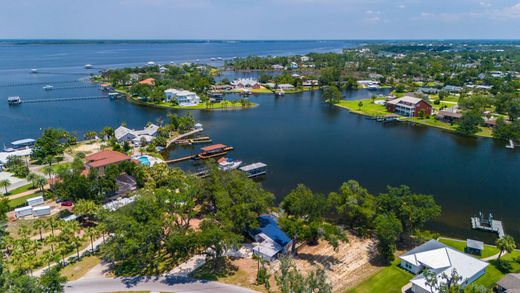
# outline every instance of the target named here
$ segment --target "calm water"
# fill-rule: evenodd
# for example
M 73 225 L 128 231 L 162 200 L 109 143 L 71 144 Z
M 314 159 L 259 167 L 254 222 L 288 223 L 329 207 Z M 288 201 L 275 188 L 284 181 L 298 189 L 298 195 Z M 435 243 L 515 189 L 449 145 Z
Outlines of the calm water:
M 262 161 L 268 164 L 270 173 L 261 183 L 280 198 L 298 183 L 304 183 L 319 192 L 327 193 L 338 188 L 341 183 L 349 179 L 357 179 L 373 193 L 383 192 L 387 185 L 407 184 L 417 192 L 434 194 L 443 208 L 443 215 L 431 228 L 452 236 L 465 237 L 469 236 L 489 241 L 493 241 L 493 235 L 471 231 L 468 218 L 480 210 L 494 213 L 496 218 L 505 220 L 505 231 L 520 239 L 520 225 L 517 215 L 520 204 L 520 178 L 518 153 L 504 148 L 504 144 L 485 139 L 465 138 L 426 127 L 406 125 L 382 125 L 323 103 L 318 91 L 276 98 L 268 94 L 251 98 L 259 107 L 243 111 L 191 111 L 196 119 L 202 123 L 214 142 L 232 145 L 237 149 L 230 156 L 248 162 Z M 198 59 L 252 55 L 276 55 L 302 53 L 310 51 L 331 51 L 357 44 L 346 42 L 247 42 L 243 43 L 221 43 L 63 45 L 0 46 L 0 85 L 12 82 L 32 82 L 40 85 L 0 87 L 1 101 L 11 95 L 18 95 L 26 99 L 99 95 L 99 91 L 92 88 L 71 89 L 63 88 L 83 84 L 80 80 L 88 71 L 81 67 L 88 62 L 99 68 L 122 66 L 128 64 L 142 64 L 150 60 L 183 62 Z M 26 137 L 37 137 L 42 127 L 61 127 L 80 134 L 88 130 L 98 130 L 107 125 L 115 127 L 122 121 L 135 128 L 142 127 L 146 121 L 159 121 L 165 119 L 167 111 L 135 106 L 124 101 L 92 100 L 62 103 L 26 104 L 16 107 L 8 107 L 6 103 L 0 101 L 0 144 Z M 350 99 L 370 97 L 374 92 L 362 90 L 344 93 Z M 198 151 L 192 147 L 175 149 L 168 155 L 172 158 Z M 41 88 L 46 83 L 54 84 L 57 80 L 71 83 L 55 84 L 57 90 L 45 93 Z M 40 74 L 29 74 L 29 68 L 39 68 Z M 180 167 L 197 168 L 189 163 L 185 163 Z

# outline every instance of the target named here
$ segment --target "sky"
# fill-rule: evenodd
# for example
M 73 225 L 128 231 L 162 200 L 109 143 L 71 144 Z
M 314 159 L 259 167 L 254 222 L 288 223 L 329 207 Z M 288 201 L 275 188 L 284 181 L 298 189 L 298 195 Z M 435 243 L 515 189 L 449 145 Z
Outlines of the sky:
M 242 40 L 249 39 L 289 40 L 320 39 L 520 39 L 520 0 L 3 0 L 0 6 L 0 39 L 211 39 Z

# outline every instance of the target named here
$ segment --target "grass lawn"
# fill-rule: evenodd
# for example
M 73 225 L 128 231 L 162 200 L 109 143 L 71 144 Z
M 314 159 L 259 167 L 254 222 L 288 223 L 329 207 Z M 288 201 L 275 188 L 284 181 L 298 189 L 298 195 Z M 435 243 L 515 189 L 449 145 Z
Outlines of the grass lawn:
M 387 111 L 386 107 L 383 105 L 374 104 L 371 99 L 364 99 L 360 100 L 342 100 L 335 104 L 337 106 L 348 109 L 352 112 L 363 115 L 370 116 L 377 116 L 386 115 L 391 113 Z M 359 102 L 363 102 L 363 106 L 359 107 Z
M 79 261 L 69 265 L 61 269 L 61 275 L 65 277 L 70 281 L 75 281 L 82 277 L 95 266 L 100 263 L 100 259 L 96 256 L 88 256 L 83 258 Z
M 209 108 L 204 102 L 194 106 L 182 106 L 174 105 L 170 102 L 152 103 L 144 102 L 131 98 L 129 100 L 132 102 L 142 105 L 160 108 L 178 109 L 195 110 L 232 110 L 247 109 L 252 108 L 258 106 L 258 104 L 250 102 L 248 105 L 244 106 L 239 102 L 226 101 L 226 103 L 221 102 L 215 103 L 211 103 L 211 106 Z
M 18 206 L 27 202 L 25 201 L 28 199 L 36 196 L 40 194 L 34 193 L 36 194 L 31 194 L 20 197 L 9 201 L 8 203 L 10 208 L 13 209 Z
M 440 238 L 439 241 L 460 251 L 464 252 L 464 250 L 466 246 L 466 241 L 462 240 L 450 239 L 444 238 Z M 494 246 L 485 244 L 484 249 L 481 256 L 475 256 L 481 258 L 486 258 L 497 254 L 500 252 L 499 249 Z
M 483 285 L 489 287 L 491 287 L 508 273 L 520 273 L 520 263 L 515 261 L 516 258 L 520 258 L 520 251 L 516 249 L 513 253 L 504 255 L 501 259 L 509 261 L 512 267 L 511 271 L 507 272 L 502 272 L 494 265 L 498 262 L 495 260 L 490 261 L 490 265 L 487 267 L 486 274 L 481 277 L 477 280 L 476 280 L 475 284 Z
M 384 268 L 377 273 L 371 277 L 367 279 L 354 288 L 347 290 L 346 293 L 366 293 L 377 292 L 400 293 L 402 287 L 406 285 L 412 278 L 413 276 L 411 273 L 407 272 L 399 267 L 400 259 L 396 259 L 391 265 Z
M 29 184 L 22 186 L 12 190 L 8 193 L 5 195 L 15 195 L 20 193 L 25 192 L 29 190 L 33 190 L 37 191 L 37 188 L 33 188 L 33 187 L 32 183 L 29 183 Z

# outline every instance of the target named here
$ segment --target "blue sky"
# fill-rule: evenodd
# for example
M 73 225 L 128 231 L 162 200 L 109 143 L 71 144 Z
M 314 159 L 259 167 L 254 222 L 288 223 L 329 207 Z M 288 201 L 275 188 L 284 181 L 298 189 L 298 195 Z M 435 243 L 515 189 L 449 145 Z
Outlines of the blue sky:
M 0 38 L 76 38 L 127 39 L 430 39 L 477 38 L 500 39 L 520 39 L 520 0 L 4 0 L 0 7 Z

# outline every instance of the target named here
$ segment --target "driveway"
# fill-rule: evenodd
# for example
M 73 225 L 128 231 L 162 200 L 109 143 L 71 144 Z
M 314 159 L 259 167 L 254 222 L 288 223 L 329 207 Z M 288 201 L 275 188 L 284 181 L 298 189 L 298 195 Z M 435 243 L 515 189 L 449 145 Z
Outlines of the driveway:
M 197 280 L 185 277 L 133 277 L 129 278 L 95 278 L 81 279 L 77 281 L 66 283 L 65 290 L 66 293 L 91 293 L 110 292 L 133 291 L 168 292 L 183 293 L 194 292 L 237 293 L 249 293 L 256 292 L 249 289 L 239 287 L 211 281 L 207 281 Z

